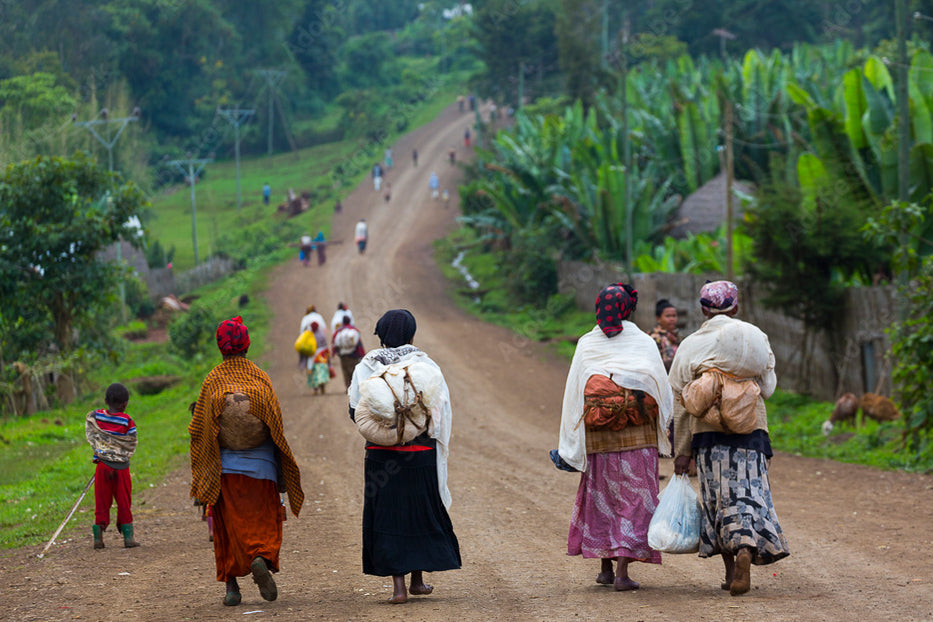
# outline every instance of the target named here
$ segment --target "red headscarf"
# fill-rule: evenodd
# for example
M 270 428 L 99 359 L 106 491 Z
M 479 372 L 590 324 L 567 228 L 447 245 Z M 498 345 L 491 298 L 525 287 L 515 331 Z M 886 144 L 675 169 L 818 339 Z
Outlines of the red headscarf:
M 247 327 L 244 324 L 241 316 L 237 316 L 231 319 L 223 321 L 218 327 L 216 335 L 217 343 L 220 351 L 224 356 L 229 355 L 244 354 L 249 350 L 250 341 Z
M 631 285 L 616 283 L 606 287 L 599 293 L 595 304 L 597 324 L 607 337 L 612 337 L 623 331 L 622 322 L 627 319 L 636 308 L 638 295 L 636 290 Z

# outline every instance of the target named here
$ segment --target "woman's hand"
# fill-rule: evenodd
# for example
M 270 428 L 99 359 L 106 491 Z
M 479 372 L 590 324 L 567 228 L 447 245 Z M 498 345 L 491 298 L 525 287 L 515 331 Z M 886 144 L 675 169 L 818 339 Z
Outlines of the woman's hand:
M 686 474 L 688 471 L 691 459 L 691 456 L 685 456 L 681 455 L 676 457 L 674 463 L 674 474 L 679 475 Z

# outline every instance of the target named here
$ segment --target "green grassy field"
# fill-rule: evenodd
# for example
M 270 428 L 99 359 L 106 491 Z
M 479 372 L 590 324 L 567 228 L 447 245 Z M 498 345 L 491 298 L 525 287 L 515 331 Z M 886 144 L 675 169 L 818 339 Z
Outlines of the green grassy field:
M 230 250 L 223 246 L 224 236 L 246 226 L 284 220 L 284 216 L 276 212 L 276 206 L 285 201 L 289 187 L 299 194 L 308 190 L 317 198 L 310 210 L 291 219 L 298 228 L 313 234 L 320 230 L 329 236 L 332 209 L 337 197 L 342 198 L 369 174 L 369 166 L 362 167 L 342 188 L 335 187 L 331 174 L 336 165 L 350 161 L 374 162 L 381 159 L 382 147 L 359 141 L 344 141 L 271 156 L 241 158 L 240 167 L 242 206 L 237 210 L 236 167 L 234 160 L 211 163 L 206 166 L 204 176 L 195 186 L 195 209 L 199 259 L 203 261 L 213 253 Z M 147 224 L 151 240 L 158 240 L 165 249 L 175 248 L 173 265 L 176 273 L 194 267 L 194 246 L 192 232 L 192 207 L 190 187 L 185 184 L 177 184 L 152 198 L 151 216 Z M 409 126 L 413 128 L 426 124 L 456 98 L 457 86 L 447 86 L 440 89 L 428 100 L 412 111 Z M 266 181 L 272 187 L 272 199 L 269 206 L 263 206 L 261 192 Z M 389 144 L 398 136 L 390 135 Z

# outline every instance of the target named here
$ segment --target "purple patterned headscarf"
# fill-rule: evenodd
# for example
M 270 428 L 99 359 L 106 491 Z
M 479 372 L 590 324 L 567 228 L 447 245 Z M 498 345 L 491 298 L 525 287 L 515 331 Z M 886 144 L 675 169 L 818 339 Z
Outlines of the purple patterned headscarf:
M 627 319 L 636 308 L 638 295 L 637 290 L 630 285 L 620 283 L 616 283 L 606 287 L 599 293 L 595 305 L 597 324 L 606 336 L 611 338 L 623 330 L 622 322 Z
M 700 305 L 711 313 L 715 314 L 724 313 L 730 311 L 736 307 L 738 300 L 738 288 L 734 283 L 724 280 L 708 282 L 700 289 Z

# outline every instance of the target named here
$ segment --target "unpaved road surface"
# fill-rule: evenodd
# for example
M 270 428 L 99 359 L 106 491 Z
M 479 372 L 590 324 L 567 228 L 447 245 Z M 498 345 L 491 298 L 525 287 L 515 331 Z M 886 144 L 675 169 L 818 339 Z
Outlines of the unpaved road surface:
M 751 593 L 733 598 L 719 588 L 722 573 L 720 560 L 665 554 L 662 566 L 632 565 L 632 574 L 643 588 L 622 594 L 594 583 L 599 561 L 566 556 L 567 525 L 579 476 L 554 470 L 546 454 L 557 442 L 561 396 L 569 364 L 540 346 L 466 316 L 448 300 L 456 287 L 444 282 L 432 258 L 431 241 L 455 226 L 456 197 L 448 209 L 429 197 L 428 176 L 435 169 L 447 188 L 454 189 L 459 170 L 447 162 L 447 151 L 456 146 L 459 160 L 469 156 L 461 138 L 472 117 L 453 106 L 444 111 L 435 122 L 401 139 L 394 147 L 396 167 L 387 173 L 393 189 L 390 204 L 366 182 L 345 201 L 343 213 L 335 215 L 332 237 L 347 242 L 330 248 L 326 265 L 304 268 L 295 261 L 276 270 L 267 289 L 277 316 L 268 349 L 255 359 L 269 371 L 286 414 L 286 431 L 300 466 L 307 499 L 300 518 L 286 521 L 277 602 L 264 602 L 249 578 L 240 581 L 244 599 L 239 607 L 222 607 L 223 585 L 215 580 L 212 548 L 188 496 L 188 471 L 178 471 L 159 487 L 138 491 L 134 501 L 139 549 L 121 549 L 115 535 L 108 533 L 106 550 L 92 550 L 89 526 L 37 561 L 38 546 L 2 555 L 0 620 L 31 620 L 475 620 L 933 620 L 933 478 L 777 454 L 771 467 L 774 501 L 793 554 L 772 566 L 753 567 Z M 428 576 L 436 592 L 403 605 L 387 605 L 391 581 L 361 574 L 360 534 L 364 444 L 349 420 L 339 378 L 330 382 L 325 396 L 312 396 L 295 370 L 296 358 L 292 345 L 304 307 L 314 302 L 329 321 L 338 301 L 348 302 L 370 348 L 378 345 L 371 333 L 377 317 L 387 308 L 408 307 L 419 321 L 415 341 L 444 369 L 454 405 L 454 430 L 450 459 L 451 517 L 461 545 L 464 568 Z M 361 216 L 370 224 L 370 247 L 360 256 L 352 242 L 354 225 Z M 420 150 L 420 166 L 412 167 L 411 148 Z M 662 460 L 662 474 L 671 474 L 671 460 Z

